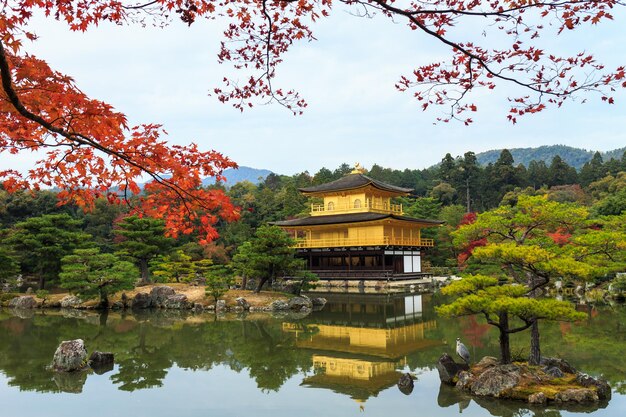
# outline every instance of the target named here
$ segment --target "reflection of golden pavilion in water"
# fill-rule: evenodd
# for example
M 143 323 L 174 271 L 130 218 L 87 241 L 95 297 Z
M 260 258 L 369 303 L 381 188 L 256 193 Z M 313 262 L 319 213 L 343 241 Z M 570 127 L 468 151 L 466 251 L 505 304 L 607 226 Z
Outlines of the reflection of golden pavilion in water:
M 315 374 L 304 379 L 302 385 L 311 387 L 331 389 L 336 392 L 345 394 L 356 400 L 361 402 L 396 384 L 401 374 L 397 369 L 406 366 L 406 355 L 424 349 L 441 344 L 441 341 L 427 339 L 426 334 L 429 330 L 436 328 L 436 321 L 422 318 L 422 309 L 425 296 L 418 295 L 374 296 L 360 295 L 347 297 L 328 294 L 329 302 L 323 312 L 315 314 L 316 323 L 283 323 L 283 330 L 296 333 L 298 347 L 317 351 L 312 356 Z M 343 318 L 338 324 L 334 318 Z

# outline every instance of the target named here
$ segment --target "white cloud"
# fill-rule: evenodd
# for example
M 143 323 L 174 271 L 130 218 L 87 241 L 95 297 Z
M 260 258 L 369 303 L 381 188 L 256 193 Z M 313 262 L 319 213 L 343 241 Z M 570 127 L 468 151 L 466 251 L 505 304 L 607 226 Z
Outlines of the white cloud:
M 41 38 L 27 50 L 45 59 L 55 68 L 75 77 L 79 87 L 95 98 L 103 99 L 128 115 L 132 123 L 154 122 L 163 123 L 171 141 L 178 143 L 199 142 L 204 149 L 213 148 L 225 153 L 241 165 L 261 167 L 288 174 L 306 170 L 314 172 L 323 166 L 334 168 L 341 162 L 371 164 L 375 163 L 396 168 L 422 168 L 437 162 L 448 152 L 458 156 L 469 150 L 477 152 L 495 148 L 564 144 L 592 149 L 607 150 L 626 145 L 626 138 L 623 132 L 626 94 L 617 92 L 617 104 L 610 106 L 593 101 L 585 106 L 567 105 L 561 110 L 550 110 L 536 116 L 521 119 L 515 127 L 505 120 L 505 96 L 511 92 L 501 87 L 492 92 L 479 92 L 475 97 L 482 111 L 475 115 L 476 124 L 469 127 L 453 124 L 432 125 L 437 113 L 424 113 L 409 93 L 399 93 L 392 87 L 401 74 L 410 74 L 414 67 L 439 59 L 446 50 L 420 33 L 407 30 L 403 24 L 393 24 L 381 17 L 370 20 L 351 16 L 340 9 L 314 27 L 318 41 L 294 46 L 279 69 L 278 84 L 298 89 L 310 104 L 304 116 L 295 117 L 279 106 L 259 106 L 242 114 L 207 95 L 230 69 L 217 63 L 216 55 L 221 34 L 219 22 L 199 22 L 189 28 L 178 22 L 165 29 L 103 25 L 86 33 L 69 33 L 61 23 L 39 17 L 32 22 Z M 619 28 L 625 17 L 616 14 L 616 22 L 602 25 L 570 40 L 572 48 L 584 47 L 598 51 L 599 60 L 615 64 L 626 55 L 626 33 Z M 33 160 L 3 155 L 0 168 L 28 166 Z

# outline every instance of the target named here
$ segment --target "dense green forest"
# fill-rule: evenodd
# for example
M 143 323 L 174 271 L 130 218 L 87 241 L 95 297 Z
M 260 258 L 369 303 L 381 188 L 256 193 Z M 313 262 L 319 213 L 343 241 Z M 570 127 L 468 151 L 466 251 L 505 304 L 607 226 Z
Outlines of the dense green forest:
M 588 162 L 592 160 L 596 152 L 564 145 L 545 145 L 540 147 L 530 148 L 515 148 L 509 149 L 513 157 L 516 164 L 522 164 L 527 167 L 531 161 L 543 161 L 549 164 L 555 156 L 559 156 L 568 164 L 579 170 Z M 490 150 L 476 154 L 478 160 L 481 165 L 485 165 L 496 162 L 502 150 L 498 150 Z M 616 149 L 600 153 L 604 160 L 616 159 L 620 159 L 624 152 L 626 152 L 626 147 Z
M 299 193 L 298 188 L 334 181 L 353 169 L 346 163 L 334 169 L 322 168 L 314 174 L 304 172 L 290 176 L 271 174 L 257 185 L 244 181 L 227 188 L 218 183 L 210 187 L 222 187 L 241 210 L 240 222 L 218 224 L 219 238 L 206 247 L 199 245 L 193 235 L 173 239 L 162 237 L 163 227 L 157 222 L 137 222 L 125 218 L 129 208 L 98 201 L 94 211 L 85 212 L 73 206 L 58 206 L 55 192 L 48 191 L 8 193 L 0 188 L 0 282 L 17 273 L 36 278 L 42 286 L 46 281 L 57 285 L 62 258 L 78 248 L 97 248 L 100 253 L 115 253 L 123 260 L 132 261 L 141 271 L 142 280 L 148 280 L 148 274 L 163 269 L 163 261 L 185 269 L 185 262 L 198 262 L 209 259 L 215 264 L 227 264 L 242 244 L 252 238 L 257 228 L 270 222 L 307 215 L 312 201 Z M 370 177 L 395 185 L 415 189 L 411 196 L 399 199 L 406 215 L 419 218 L 441 219 L 446 222 L 444 227 L 426 230 L 425 235 L 437 239 L 436 247 L 428 253 L 428 260 L 432 267 L 456 267 L 458 254 L 449 235 L 470 212 L 482 212 L 503 204 L 514 205 L 519 195 L 546 195 L 550 200 L 572 203 L 588 207 L 593 216 L 626 214 L 626 152 L 618 159 L 604 160 L 598 152 L 578 171 L 556 155 L 550 163 L 532 161 L 527 166 L 516 164 L 510 152 L 504 149 L 495 162 L 482 167 L 472 151 L 456 158 L 447 153 L 438 166 L 422 170 L 416 169 L 394 170 L 375 165 L 367 172 Z M 152 278 L 161 279 L 169 275 L 161 273 Z

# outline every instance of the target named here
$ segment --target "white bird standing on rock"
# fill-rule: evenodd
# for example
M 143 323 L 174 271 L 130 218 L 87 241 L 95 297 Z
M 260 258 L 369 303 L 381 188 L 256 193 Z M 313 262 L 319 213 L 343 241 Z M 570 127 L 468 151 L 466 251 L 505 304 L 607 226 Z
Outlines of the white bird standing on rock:
M 461 344 L 460 338 L 456 338 L 456 353 L 465 361 L 467 365 L 469 365 L 470 357 L 470 353 L 466 346 L 462 343 Z

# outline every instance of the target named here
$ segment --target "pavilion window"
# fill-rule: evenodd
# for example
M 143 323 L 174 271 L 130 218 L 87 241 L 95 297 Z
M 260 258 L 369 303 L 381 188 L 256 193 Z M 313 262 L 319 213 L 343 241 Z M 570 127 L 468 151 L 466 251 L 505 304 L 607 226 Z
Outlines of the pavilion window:
M 333 202 L 329 202 L 328 205 L 328 211 L 334 211 L 335 207 L 334 203 Z
M 355 201 L 354 199 L 354 208 L 356 209 L 361 208 L 361 204 L 362 204 L 360 199 L 356 199 Z

